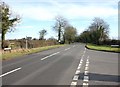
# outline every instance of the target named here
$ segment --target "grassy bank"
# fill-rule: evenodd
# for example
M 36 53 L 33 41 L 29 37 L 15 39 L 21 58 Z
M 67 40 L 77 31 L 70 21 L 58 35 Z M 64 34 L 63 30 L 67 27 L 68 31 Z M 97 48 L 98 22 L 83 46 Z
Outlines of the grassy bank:
M 95 50 L 103 51 L 116 52 L 120 52 L 120 48 L 113 47 L 109 46 L 101 46 L 90 44 L 89 45 L 88 43 L 87 48 Z
M 54 45 L 52 46 L 48 46 L 36 48 L 24 50 L 17 52 L 6 53 L 2 54 L 2 60 L 5 60 L 13 58 L 22 56 L 28 54 L 34 53 L 47 50 L 60 47 L 65 45 Z

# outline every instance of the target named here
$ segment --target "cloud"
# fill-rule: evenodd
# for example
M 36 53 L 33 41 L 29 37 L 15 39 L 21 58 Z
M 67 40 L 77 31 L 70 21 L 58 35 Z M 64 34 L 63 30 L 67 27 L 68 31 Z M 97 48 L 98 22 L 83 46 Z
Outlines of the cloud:
M 30 25 L 26 26 L 21 26 L 18 28 L 25 29 L 31 29 L 35 27 L 33 26 L 28 26 Z
M 118 12 L 118 10 L 113 8 L 111 8 L 105 7 L 107 8 L 103 7 L 89 6 L 86 7 L 73 5 L 74 6 L 72 6 L 66 10 L 65 15 L 75 18 L 80 17 L 88 17 L 86 18 L 93 17 L 97 17 L 95 16 L 100 17 L 104 17 L 117 16 Z
M 49 21 L 54 19 L 55 17 L 55 16 L 59 15 L 59 14 L 64 16 L 69 19 L 77 19 L 81 17 L 90 18 L 97 17 L 95 16 L 100 17 L 104 17 L 117 16 L 118 12 L 118 9 L 114 8 L 112 6 L 104 5 L 106 4 L 105 2 L 103 6 L 102 4 L 106 1 L 104 1 L 102 0 L 100 4 L 101 5 L 93 5 L 93 3 L 98 3 L 98 1 L 94 0 L 91 1 L 87 0 L 84 1 L 85 5 L 82 2 L 78 3 L 72 3 L 75 2 L 80 2 L 77 0 L 74 1 L 72 0 L 68 3 L 63 3 L 59 1 L 49 0 L 49 1 L 44 3 L 44 4 L 39 2 L 39 3 L 36 4 L 40 4 L 36 6 L 34 5 L 35 3 L 31 4 L 33 3 L 28 4 L 26 5 L 22 5 L 22 2 L 18 4 L 20 5 L 15 6 L 17 5 L 12 5 L 13 10 L 24 17 L 25 18 L 33 19 L 36 20 Z M 107 4 L 111 4 L 110 5 L 114 2 L 111 0 L 109 0 Z M 116 0 L 115 0 L 114 5 L 117 7 L 117 3 L 116 2 L 118 1 Z M 32 2 L 36 2 L 37 2 L 39 1 L 36 1 L 38 0 Z M 12 1 L 11 3 L 13 3 Z M 116 5 L 115 4 L 116 3 Z

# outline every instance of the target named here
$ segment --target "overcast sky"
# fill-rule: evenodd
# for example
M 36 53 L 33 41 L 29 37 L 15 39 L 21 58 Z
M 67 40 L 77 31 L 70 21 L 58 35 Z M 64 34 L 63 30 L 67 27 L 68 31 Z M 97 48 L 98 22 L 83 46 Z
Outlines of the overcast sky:
M 76 0 L 37 0 L 15 0 L 4 0 L 10 7 L 12 10 L 13 14 L 17 14 L 20 15 L 21 19 L 21 21 L 16 28 L 16 31 L 9 33 L 6 34 L 6 39 L 16 39 L 23 38 L 27 36 L 29 36 L 35 38 L 39 38 L 39 34 L 38 32 L 43 29 L 46 29 L 48 33 L 47 32 L 46 38 L 52 37 L 57 37 L 57 34 L 53 31 L 52 26 L 54 26 L 55 22 L 55 16 L 60 15 L 68 19 L 69 23 L 75 27 L 77 28 L 78 34 L 79 34 L 89 27 L 88 26 L 93 22 L 94 17 L 99 17 L 106 21 L 110 26 L 110 32 L 109 34 L 110 38 L 117 38 L 118 36 L 118 0 L 82 0 L 84 1 Z

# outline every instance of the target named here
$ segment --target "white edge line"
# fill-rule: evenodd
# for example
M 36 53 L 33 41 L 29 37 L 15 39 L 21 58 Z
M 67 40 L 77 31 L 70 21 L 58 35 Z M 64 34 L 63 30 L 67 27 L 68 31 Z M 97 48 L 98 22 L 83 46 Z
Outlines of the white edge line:
M 20 70 L 21 68 L 22 67 L 18 68 L 8 72 L 1 75 L 0 76 L 1 77 L 5 76 L 16 71 Z

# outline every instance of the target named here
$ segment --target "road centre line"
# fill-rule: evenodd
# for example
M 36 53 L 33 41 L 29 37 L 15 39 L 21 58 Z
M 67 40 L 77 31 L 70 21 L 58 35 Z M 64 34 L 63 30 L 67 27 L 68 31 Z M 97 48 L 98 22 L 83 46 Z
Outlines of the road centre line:
M 65 51 L 70 49 L 71 48 L 66 48 Z
M 75 47 L 75 46 L 76 45 L 72 46 Z
M 0 76 L 1 77 L 5 76 L 12 73 L 21 69 L 21 67 L 18 68 L 8 72 L 1 75 Z
M 61 52 L 57 52 L 55 53 L 54 53 L 41 59 L 41 60 L 45 60 L 46 59 L 59 53 Z

